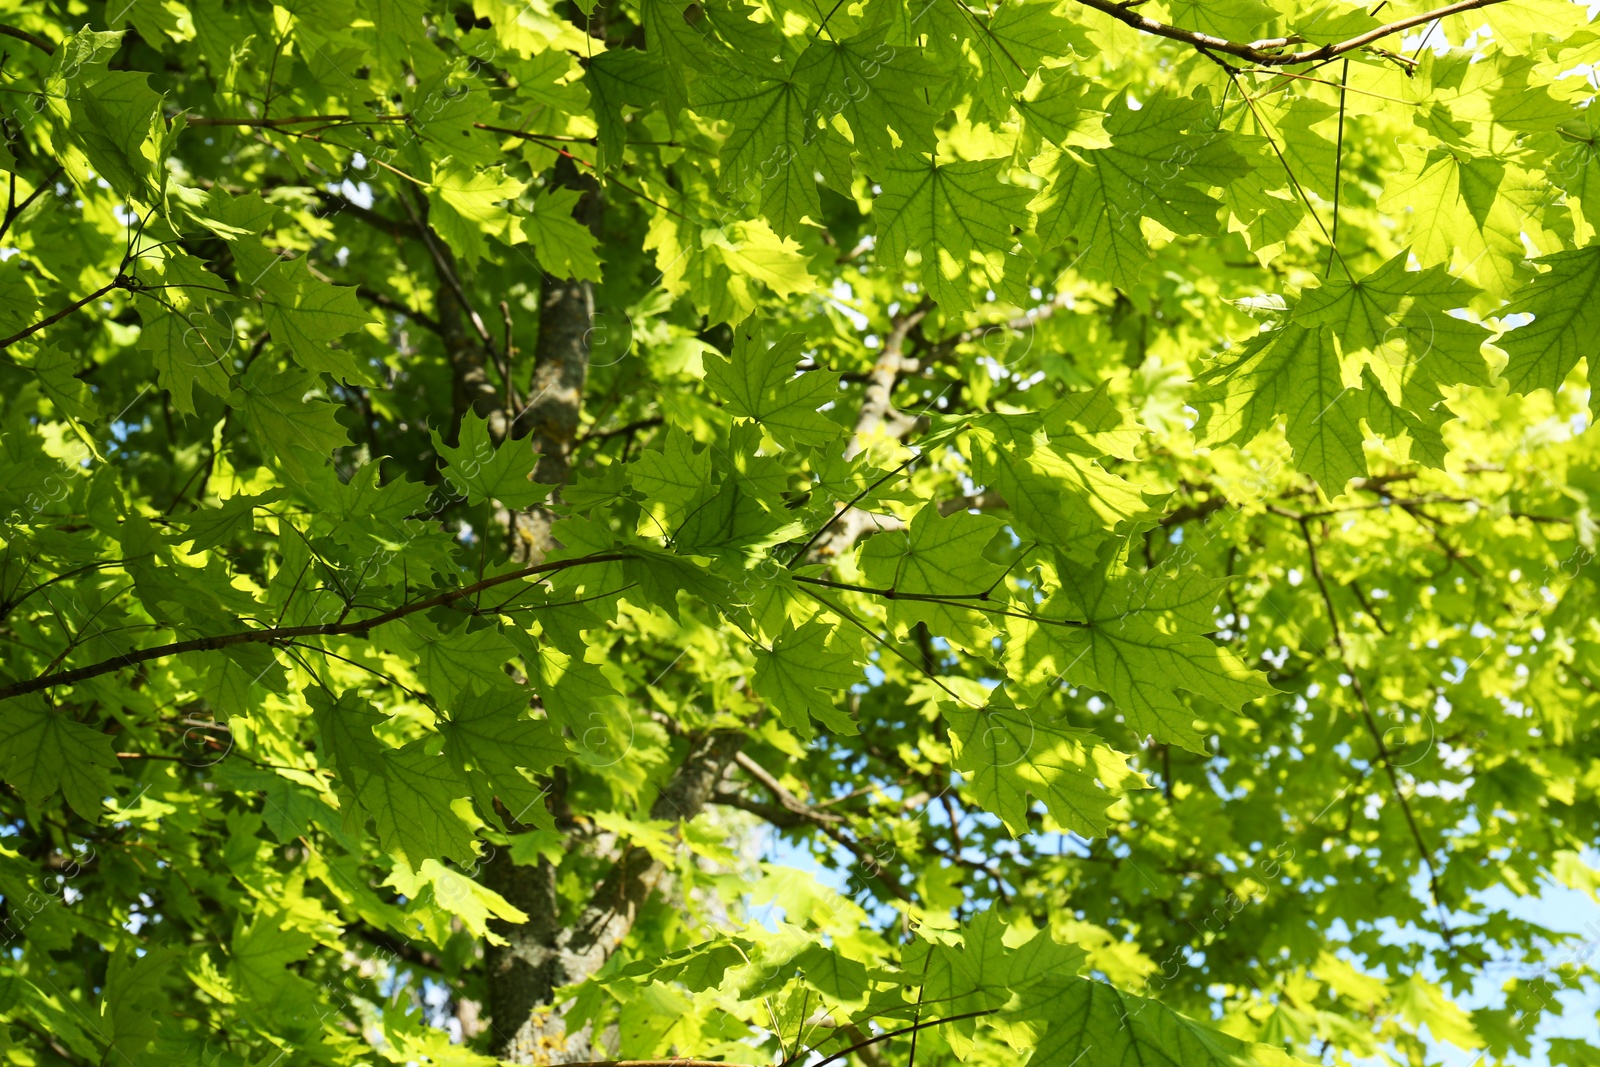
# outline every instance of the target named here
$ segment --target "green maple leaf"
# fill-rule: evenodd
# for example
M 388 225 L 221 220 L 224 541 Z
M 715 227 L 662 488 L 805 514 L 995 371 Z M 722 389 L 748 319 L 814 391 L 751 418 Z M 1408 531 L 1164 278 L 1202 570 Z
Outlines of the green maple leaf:
M 393 886 L 421 908 L 432 907 L 458 921 L 475 937 L 480 937 L 491 945 L 510 944 L 490 928 L 490 917 L 517 923 L 526 923 L 529 914 L 509 904 L 504 897 L 434 860 L 425 858 L 418 870 L 411 870 L 409 864 L 396 864 L 384 885 Z
M 1007 926 L 994 909 L 981 912 L 958 933 L 958 944 L 914 942 L 905 954 L 904 965 L 912 974 L 920 970 L 924 978 L 919 995 L 925 1003 L 938 1003 L 946 1018 L 1003 1009 L 1042 978 L 1062 978 L 1076 973 L 1085 962 L 1085 953 L 1077 947 L 1059 944 L 1044 930 L 1013 948 L 1005 942 L 1018 940 L 1021 930 Z M 957 1018 L 940 1030 L 958 1056 L 971 1056 L 976 1020 Z M 1012 1031 L 1013 1019 L 1001 1017 L 999 1032 L 1031 1046 L 1034 1034 L 1026 1023 Z
M 794 79 L 809 88 L 804 115 L 811 120 L 842 115 L 854 136 L 856 148 L 867 155 L 881 157 L 896 149 L 890 131 L 909 152 L 932 152 L 937 145 L 934 126 L 940 115 L 928 101 L 929 91 L 950 75 L 915 51 L 887 44 L 887 28 L 839 40 L 814 38 L 795 66 Z M 808 139 L 818 136 L 810 123 L 804 131 Z
M 581 649 L 574 655 L 541 645 L 537 655 L 538 691 L 551 724 L 569 733 L 574 765 L 608 776 L 624 794 L 635 795 L 645 783 L 651 768 L 650 746 L 659 728 L 635 714 L 637 708 L 622 691 L 626 683 L 615 664 L 597 664 L 583 659 Z M 532 816 L 513 811 L 514 817 L 533 822 Z
M 105 798 L 113 793 L 112 774 L 118 765 L 110 736 L 75 721 L 37 697 L 14 698 L 0 705 L 0 775 L 32 805 L 44 805 L 61 796 L 80 817 L 98 823 Z
M 1008 505 L 1020 533 L 1085 562 L 1093 558 L 1106 533 L 1147 510 L 1143 495 L 1135 485 L 1104 470 L 1088 457 L 1058 445 L 1046 434 L 1038 417 L 987 415 L 966 420 L 962 441 L 976 481 L 997 490 Z
M 1210 612 L 1222 584 L 1193 573 L 1146 583 L 1133 577 L 1111 578 L 1100 567 L 1084 570 L 1063 563 L 1061 586 L 1027 619 L 1009 618 L 1005 660 L 1011 682 L 1027 694 L 1039 693 L 1063 680 L 1104 691 L 1134 730 L 1195 751 L 1204 751 L 1201 738 L 1193 727 L 1194 712 L 1174 693 L 1180 689 L 1208 698 L 1231 710 L 1274 691 L 1230 650 L 1202 636 L 1216 628 Z
M 1204 408 L 1203 439 L 1209 442 L 1246 442 L 1272 426 L 1280 413 L 1284 417 L 1297 468 L 1312 476 L 1331 497 L 1340 494 L 1349 478 L 1367 474 L 1360 420 L 1367 404 L 1356 386 L 1347 386 L 1332 334 L 1325 328 L 1307 328 L 1292 324 L 1254 339 L 1239 354 L 1216 365 L 1199 376 L 1204 389 L 1198 397 Z
M 515 221 L 502 202 L 519 197 L 527 183 L 506 175 L 500 166 L 479 170 L 448 158 L 435 163 L 432 180 L 428 187 L 429 223 L 449 247 L 467 263 L 475 262 L 487 253 L 487 236 L 510 243 Z
M 568 50 L 583 53 L 587 38 L 571 21 L 555 13 L 549 0 L 473 0 L 472 9 L 475 14 L 492 22 L 496 40 L 505 48 L 525 57 L 537 55 L 550 50 Z
M 475 688 L 505 677 L 502 668 L 513 656 L 513 648 L 496 626 L 478 625 L 473 620 L 445 619 L 439 627 L 424 616 L 413 616 L 403 624 L 404 641 L 417 659 L 417 675 L 422 684 L 439 700 L 449 702 Z M 441 627 L 459 623 L 449 630 Z
M 94 400 L 94 395 L 87 383 L 76 376 L 81 372 L 81 361 L 76 356 L 53 345 L 47 344 L 37 349 L 24 365 L 32 372 L 45 394 L 49 397 L 57 412 L 74 421 L 95 422 L 99 417 L 99 412 Z M 92 442 L 85 432 L 81 431 L 87 442 Z
M 472 835 L 451 808 L 451 802 L 472 792 L 442 755 L 430 753 L 426 737 L 397 749 L 384 745 L 371 731 L 386 718 L 349 691 L 336 700 L 319 689 L 309 694 L 327 760 L 331 763 L 352 810 L 347 812 L 346 827 L 356 828 L 370 818 L 376 826 L 378 842 L 384 851 L 422 859 L 439 855 L 470 863 L 475 855 Z
M 642 536 L 669 537 L 685 520 L 693 503 L 704 495 L 711 481 L 712 455 L 710 449 L 695 453 L 692 438 L 674 427 L 666 434 L 661 448 L 644 452 L 627 467 L 629 482 L 643 497 L 638 529 Z
M 1600 330 L 1600 246 L 1555 253 L 1535 261 L 1550 268 L 1531 279 L 1500 312 L 1500 316 L 1530 315 L 1534 318 L 1494 341 L 1510 357 L 1501 375 L 1516 392 L 1527 393 L 1539 389 L 1557 390 L 1580 359 L 1593 356 L 1595 340 Z
M 1233 0 L 1220 4 L 1203 0 L 1166 0 L 1154 6 L 1151 15 L 1158 20 L 1226 39 L 1249 41 L 1265 36 L 1260 30 L 1280 15 L 1277 9 L 1259 0 Z
M 726 64 L 715 48 L 714 38 L 689 23 L 688 17 L 695 6 L 681 0 L 640 0 L 640 16 L 649 50 L 659 58 L 662 74 L 662 93 L 666 120 L 676 128 L 680 113 L 688 104 L 688 82 L 695 73 L 707 74 L 725 71 Z
M 662 608 L 675 618 L 680 617 L 679 595 L 698 599 L 709 605 L 730 606 L 732 601 L 728 578 L 688 556 L 688 551 L 654 551 L 641 547 L 635 547 L 621 569 L 626 577 L 625 586 L 637 586 L 647 601 Z M 708 547 L 713 550 L 729 547 L 714 540 Z M 736 558 L 745 556 L 736 552 Z
M 1016 992 L 1029 988 L 1043 978 L 1075 975 L 1085 961 L 1085 953 L 1079 947 L 1057 943 L 1047 931 L 1041 931 L 1012 948 L 1006 941 L 1021 931 L 1007 925 L 994 909 L 975 915 L 958 933 L 956 944 L 913 942 L 905 956 L 907 970 L 924 969 L 921 995 L 924 1001 L 947 1005 L 946 1016 L 996 1008 L 1009 1002 Z
M 1135 283 L 1152 256 L 1140 230 L 1139 219 L 1148 217 L 1177 234 L 1198 235 L 1217 233 L 1219 203 L 1205 191 L 1208 186 L 1229 184 L 1248 171 L 1248 164 L 1232 147 L 1227 135 L 1204 129 L 1207 109 L 1197 101 L 1157 95 L 1135 111 L 1123 100 L 1115 101 L 1103 124 L 1113 143 L 1108 148 L 1055 156 L 1052 184 L 1028 206 L 1038 214 L 1038 235 L 1047 247 L 1073 241 L 1079 250 L 1078 268 L 1126 288 Z
M 1094 84 L 1066 68 L 1047 68 L 1037 72 L 1013 102 L 1013 106 L 1022 119 L 1030 136 L 1047 140 L 1063 148 L 1092 138 L 1099 128 L 1100 112 L 1087 103 Z
M 1369 430 L 1391 441 L 1403 435 L 1412 441 L 1411 460 L 1439 469 L 1444 469 L 1448 450 L 1439 429 L 1440 424 L 1450 417 L 1448 411 L 1437 414 L 1428 411 L 1419 416 L 1404 404 L 1396 404 L 1389 397 L 1384 385 L 1373 372 L 1370 365 L 1362 370 L 1362 388 L 1358 396 L 1366 403 L 1362 411 Z
M 730 413 L 754 421 L 785 447 L 820 447 L 840 437 L 844 428 L 816 410 L 837 396 L 838 375 L 827 371 L 809 371 L 796 376 L 794 370 L 806 341 L 802 334 L 788 334 L 769 348 L 745 331 L 740 331 L 730 357 L 708 355 L 705 360 L 705 381 L 709 389 L 724 400 Z
M 763 500 L 757 487 L 744 478 L 733 475 L 714 488 L 704 490 L 673 534 L 672 541 L 678 550 L 691 555 L 732 554 L 752 562 L 761 556 L 761 550 L 800 536 L 804 528 L 789 516 L 768 506 Z
M 1009 161 L 998 159 L 940 164 L 924 157 L 892 158 L 882 165 L 882 192 L 874 202 L 880 254 L 887 263 L 898 265 L 912 252 L 921 256 L 921 276 L 931 298 L 952 313 L 972 308 L 984 288 L 1012 293 L 1030 261 L 1018 248 L 1013 228 L 1029 229 L 1032 219 L 1027 206 L 1033 195 L 1026 189 L 998 181 Z
M 95 172 L 121 194 L 146 200 L 151 196 L 155 154 L 148 150 L 163 98 L 148 88 L 148 74 L 114 70 L 85 85 L 80 78 L 69 82 L 72 91 L 69 100 L 72 120 L 69 131 Z
M 139 308 L 143 324 L 139 345 L 149 352 L 161 385 L 170 393 L 174 408 L 184 414 L 194 414 L 193 386 L 197 384 L 213 396 L 226 397 L 232 388 L 231 367 L 234 340 L 228 328 L 201 310 L 191 310 L 184 315 L 149 305 Z
M 427 31 L 424 4 L 419 0 L 362 0 L 362 5 L 372 22 L 377 54 L 380 64 L 391 69 L 398 68 L 410 59 L 412 45 L 427 43 Z
M 584 81 L 590 90 L 593 114 L 599 130 L 596 166 L 603 169 L 625 157 L 626 133 L 623 112 L 624 106 L 649 107 L 658 103 L 664 92 L 665 73 L 654 51 L 641 53 L 627 50 L 613 50 L 593 57 L 589 62 Z
M 1335 182 L 1339 175 L 1337 142 L 1311 128 L 1338 117 L 1339 110 L 1332 105 L 1306 97 L 1298 97 L 1276 111 L 1273 117 L 1276 135 L 1289 170 L 1303 187 L 1331 201 Z
M 812 945 L 796 956 L 791 963 L 802 972 L 805 982 L 834 1000 L 849 1003 L 863 1003 L 871 988 L 870 977 L 866 966 L 858 961 L 843 956 L 835 950 L 821 945 Z
M 978 60 L 982 74 L 973 87 L 979 114 L 1003 117 L 1009 112 L 1013 98 L 1022 91 L 1045 59 L 1065 56 L 1072 51 L 1070 32 L 1058 15 L 1053 0 L 1030 0 L 1020 3 L 1003 3 L 991 17 L 972 12 L 961 5 L 972 25 L 966 42 L 969 54 Z
M 190 217 L 219 237 L 229 241 L 260 234 L 269 227 L 279 211 L 276 206 L 265 202 L 258 192 L 233 197 L 220 188 L 213 188 L 193 202 L 184 204 Z
M 700 79 L 694 85 L 693 110 L 730 123 L 733 128 L 721 150 L 721 186 L 739 199 L 754 202 L 780 237 L 795 234 L 803 217 L 819 218 L 822 211 L 813 168 L 801 159 L 812 154 L 806 147 L 808 136 L 807 88 L 792 77 L 754 75 L 731 69 L 723 75 Z
M 175 961 L 175 953 L 158 948 L 139 957 L 124 953 L 113 956 L 107 974 L 102 1001 L 101 1016 L 109 1032 L 101 1032 L 118 1051 L 133 1057 L 143 1052 L 156 1037 L 161 1021 L 158 1014 L 163 1000 L 162 980 Z
M 283 912 L 262 910 L 248 926 L 241 921 L 231 940 L 230 951 L 232 976 L 239 998 L 252 1014 L 274 1022 L 291 1024 L 299 1022 L 314 1011 L 315 986 L 288 968 L 301 962 L 316 944 L 311 935 L 286 923 Z
M 1145 431 L 1110 395 L 1108 381 L 1093 389 L 1070 392 L 1042 414 L 1042 425 L 1054 448 L 1095 457 L 1110 456 L 1131 461 L 1138 460 L 1137 446 Z
M 903 631 L 918 622 L 926 623 L 933 633 L 952 640 L 970 651 L 977 651 L 992 635 L 991 619 L 977 610 L 985 605 L 979 597 L 995 586 L 1006 569 L 984 557 L 984 550 L 1004 524 L 998 517 L 960 511 L 943 518 L 937 504 L 928 504 L 919 510 L 906 531 L 875 534 L 861 548 L 858 560 L 869 584 L 894 589 L 896 593 L 913 597 L 939 596 L 956 598 L 954 603 L 937 603 L 913 599 L 895 599 L 889 603 L 889 620 Z
M 408 1018 L 403 1021 L 388 1016 L 385 1021 L 384 1034 L 399 1062 L 428 1064 L 437 1067 L 498 1067 L 503 1061 L 474 1052 L 453 1041 L 449 1032 L 429 1026 L 419 1020 Z M 466 883 L 468 894 L 459 898 L 458 912 L 470 910 L 462 920 L 471 932 L 496 944 L 504 944 L 504 940 L 487 928 L 487 916 L 492 912 L 509 911 L 509 921 L 526 921 L 524 914 L 506 904 L 503 909 L 494 904 L 500 897 L 456 875 L 458 882 Z
M 323 460 L 334 450 L 348 444 L 348 435 L 335 417 L 336 406 L 324 400 L 309 398 L 317 383 L 311 374 L 297 368 L 273 369 L 268 359 L 256 359 L 227 398 L 227 403 L 237 411 L 262 452 L 295 473 L 308 473 L 307 455 Z
M 807 739 L 813 735 L 811 720 L 815 719 L 836 733 L 855 734 L 858 728 L 850 716 L 836 707 L 832 696 L 862 681 L 862 673 L 853 656 L 830 647 L 830 628 L 813 620 L 796 629 L 787 625 L 770 647 L 756 650 L 755 688 L 775 711 L 783 724 Z
M 335 538 L 346 544 L 365 546 L 375 539 L 390 546 L 401 539 L 415 544 L 420 523 L 407 521 L 427 513 L 430 487 L 401 477 L 381 483 L 382 469 L 378 461 L 364 463 L 346 478 L 331 469 L 326 470 L 320 484 L 301 486 L 302 495 L 317 500 Z
M 1411 272 L 1406 269 L 1407 251 L 1392 258 L 1376 271 L 1359 279 L 1330 279 L 1320 286 L 1306 289 L 1292 315 L 1293 320 L 1308 328 L 1329 327 L 1346 352 L 1375 348 L 1381 344 L 1391 328 L 1391 321 L 1416 283 L 1425 275 L 1450 283 L 1455 280 L 1436 267 L 1424 272 Z
M 1143 781 L 1127 766 L 1126 757 L 1112 749 L 1091 731 L 1069 727 L 1041 712 L 1018 709 L 1002 694 L 996 693 L 982 710 L 949 703 L 940 707 L 949 728 L 956 769 L 963 773 L 965 790 L 987 811 L 1000 818 L 1014 838 L 1030 832 L 1027 816 L 1031 798 L 1044 804 L 1052 819 L 1063 829 L 1090 836 L 1103 835 L 1110 823 L 1106 813 L 1130 778 L 1138 785 Z
M 398 749 L 381 751 L 381 773 L 369 774 L 359 769 L 355 772 L 357 804 L 374 819 L 379 846 L 390 853 L 424 857 L 439 856 L 470 864 L 475 854 L 472 835 L 450 807 L 452 801 L 471 792 L 442 756 L 429 752 L 427 741 L 416 741 Z
M 249 280 L 261 292 L 261 306 L 267 329 L 277 341 L 289 346 L 298 364 L 314 374 L 325 372 L 353 382 L 370 382 L 372 377 L 359 366 L 350 353 L 329 348 L 329 342 L 365 327 L 376 320 L 357 300 L 355 287 L 335 286 L 313 277 L 304 258 L 293 260 L 272 259 Z
M 28 272 L 23 267 L 23 262 L 15 256 L 0 264 L 0 327 L 9 335 L 31 324 L 36 319 L 39 304 L 38 299 L 28 281 Z
M 469 411 L 461 419 L 457 446 L 447 446 L 436 430 L 432 434 L 435 449 L 446 462 L 444 473 L 448 481 L 474 505 L 494 498 L 510 508 L 525 509 L 541 502 L 549 495 L 550 487 L 530 480 L 538 458 L 526 441 L 508 440 L 496 447 L 489 432 L 487 419 Z
M 540 693 L 543 704 L 552 721 L 580 735 L 599 721 L 626 719 L 630 706 L 621 691 L 621 677 L 609 664 L 604 666 L 549 648 L 542 648 L 540 654 Z
M 521 220 L 522 231 L 532 244 L 535 255 L 542 267 L 556 277 L 596 281 L 600 280 L 600 262 L 596 254 L 597 240 L 587 227 L 573 217 L 573 211 L 582 193 L 575 189 L 546 189 L 533 201 L 531 213 Z
M 1600 226 L 1600 139 L 1596 138 L 1593 127 L 1586 121 L 1579 123 L 1569 120 L 1568 130 L 1579 139 L 1568 146 L 1554 159 L 1547 173 L 1551 182 L 1565 191 L 1567 209 L 1574 225 L 1576 243 L 1583 245 L 1589 244 Z
M 256 508 L 282 499 L 286 494 L 284 490 L 277 489 L 254 495 L 238 495 L 227 498 L 216 508 L 202 508 L 183 517 L 182 523 L 185 533 L 174 540 L 178 543 L 192 542 L 189 552 L 196 553 L 218 546 L 232 539 L 242 526 L 247 528 Z
M 1324 0 L 1316 6 L 1297 10 L 1292 26 L 1295 32 L 1306 40 L 1318 44 L 1336 43 L 1355 37 L 1380 25 L 1380 20 L 1369 14 L 1367 8 L 1358 4 L 1344 4 L 1334 0 Z
M 642 960 L 623 968 L 622 973 L 629 976 L 650 976 L 662 981 L 676 982 L 697 993 L 723 984 L 732 970 L 749 961 L 752 942 L 742 939 L 727 939 L 705 943 L 657 960 Z
M 1362 279 L 1329 280 L 1320 287 L 1305 290 L 1290 320 L 1308 327 L 1328 327 L 1344 353 L 1374 353 L 1365 362 L 1388 391 L 1401 396 L 1407 407 L 1420 413 L 1436 407 L 1444 387 L 1460 384 L 1489 386 L 1488 365 L 1481 350 L 1488 330 L 1459 313 L 1482 292 L 1436 266 L 1416 271 L 1406 270 L 1407 253 L 1402 252 Z
M 1451 264 L 1457 256 L 1464 265 L 1462 273 L 1494 298 L 1507 297 L 1525 272 L 1522 266 L 1525 252 L 1521 237 L 1524 221 L 1534 211 L 1540 193 L 1537 182 L 1530 182 L 1527 175 L 1495 158 L 1475 156 L 1463 150 L 1440 148 L 1430 151 L 1407 146 L 1409 168 L 1387 180 L 1379 209 L 1398 218 L 1409 218 L 1408 241 L 1422 265 Z
M 1404 339 L 1413 356 L 1423 358 L 1438 344 L 1451 322 L 1463 322 L 1449 313 L 1470 303 L 1481 291 L 1450 275 L 1439 265 L 1416 271 L 1407 270 L 1408 252 L 1401 252 L 1361 279 L 1328 279 L 1323 285 L 1303 291 L 1290 319 L 1307 327 L 1329 327 L 1345 353 L 1375 349 L 1391 339 Z M 1483 329 L 1464 322 L 1468 336 L 1483 337 Z M 1487 384 L 1486 372 L 1465 380 L 1476 384 Z M 1478 347 L 1475 343 L 1470 346 L 1475 355 Z
M 1153 1067 L 1290 1067 L 1297 1062 L 1276 1047 L 1246 1042 L 1183 1016 L 1157 1001 L 1128 993 L 1106 983 L 1065 975 L 1044 976 L 1023 994 L 1017 1013 L 1045 1026 L 1030 1062 L 1051 1067 L 1066 1067 L 1092 1053 L 1106 1063 L 1149 1065 Z
M 514 817 L 537 806 L 546 792 L 528 776 L 544 774 L 571 754 L 565 741 L 547 720 L 533 720 L 527 715 L 531 692 L 526 688 L 507 685 L 495 685 L 467 690 L 459 701 L 452 703 L 450 719 L 439 727 L 445 738 L 445 752 L 460 774 L 474 786 L 480 808 L 487 816 L 494 812 L 493 799 L 498 797 Z

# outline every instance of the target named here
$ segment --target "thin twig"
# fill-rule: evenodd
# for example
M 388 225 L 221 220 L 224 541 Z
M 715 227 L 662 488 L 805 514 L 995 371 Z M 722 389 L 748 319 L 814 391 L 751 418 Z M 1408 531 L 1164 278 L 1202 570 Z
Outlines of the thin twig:
M 485 349 L 498 364 L 500 360 L 491 335 L 484 321 L 467 295 L 450 259 L 436 241 L 431 229 L 406 197 L 397 193 L 397 197 L 411 219 L 435 263 L 438 272 L 460 302 Z

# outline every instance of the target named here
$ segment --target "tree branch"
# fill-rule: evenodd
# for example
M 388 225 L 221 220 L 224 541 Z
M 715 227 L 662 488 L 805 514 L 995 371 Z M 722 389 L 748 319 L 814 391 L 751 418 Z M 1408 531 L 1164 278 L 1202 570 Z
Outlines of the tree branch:
M 43 38 L 22 29 L 5 24 L 0 24 L 0 36 L 7 36 L 29 44 L 49 55 L 55 55 L 55 45 Z
M 871 874 L 898 899 L 908 902 L 912 899 L 905 888 L 885 873 L 881 862 L 859 841 L 843 833 L 839 828 L 846 821 L 842 816 L 820 811 L 796 797 L 778 779 L 745 753 L 739 752 L 734 754 L 734 762 L 773 795 L 778 802 L 778 808 L 761 805 L 733 794 L 713 794 L 712 801 L 745 810 L 764 818 L 773 825 L 794 827 L 804 824 L 814 825 L 833 841 L 857 857 L 865 871 Z
M 1302 40 L 1294 37 L 1267 39 L 1249 43 L 1240 43 L 1192 30 L 1165 24 L 1135 13 L 1130 3 L 1113 0 L 1078 0 L 1082 5 L 1107 15 L 1135 29 L 1190 45 L 1204 52 L 1219 52 L 1265 66 L 1282 66 L 1330 59 L 1365 47 L 1393 34 L 1452 15 L 1491 6 L 1505 0 L 1465 0 L 1434 10 L 1404 17 L 1349 39 L 1287 54 L 1281 50 Z
M 919 457 L 915 454 L 897 467 L 883 475 L 858 493 L 853 498 L 838 509 L 791 557 L 785 566 L 791 570 L 799 564 L 813 546 L 818 544 L 835 524 L 849 511 L 883 484 L 904 470 Z
M 1428 874 L 1430 887 L 1446 944 L 1451 942 L 1453 935 L 1446 913 L 1444 901 L 1431 851 L 1424 839 L 1401 785 L 1391 755 L 1373 716 L 1370 705 L 1356 669 L 1349 662 L 1339 620 L 1306 519 L 1302 518 L 1298 522 L 1308 552 L 1309 568 L 1320 591 L 1343 667 L 1351 680 L 1351 687 L 1358 699 L 1366 729 L 1372 738 L 1412 837 Z
M 58 163 L 45 178 L 19 203 L 12 201 L 8 206 L 3 221 L 0 221 L 0 238 L 4 237 L 15 220 L 30 207 L 37 198 L 50 187 L 62 169 Z M 15 189 L 15 174 L 11 179 L 13 196 Z
M 452 422 L 446 438 L 454 444 L 455 426 L 469 410 L 490 421 L 489 432 L 494 441 L 502 440 L 509 432 L 509 413 L 502 408 L 497 391 L 485 373 L 485 354 L 493 361 L 508 390 L 510 386 L 509 368 L 505 355 L 498 350 L 486 323 L 470 299 L 461 280 L 453 252 L 435 235 L 423 213 L 403 195 L 397 196 L 434 262 L 437 277 L 442 284 L 435 302 L 447 355 L 452 371 Z M 471 325 L 479 344 L 474 346 L 454 325 L 463 315 Z
M 442 332 L 442 326 L 436 319 L 376 290 L 363 286 L 357 286 L 357 296 L 379 307 L 400 314 L 437 335 Z
M 239 126 L 255 128 L 274 128 L 319 123 L 331 125 L 374 124 L 410 120 L 410 114 L 387 116 L 371 116 L 363 118 L 347 114 L 280 117 L 282 118 L 258 118 L 246 116 L 231 116 L 216 117 L 184 115 L 185 124 L 189 126 Z
M 129 280 L 119 271 L 118 275 L 103 287 L 81 298 L 57 312 L 0 341 L 0 351 L 26 339 L 72 314 L 115 289 L 129 287 Z
M 415 966 L 441 973 L 444 969 L 443 962 L 436 956 L 384 931 L 363 923 L 355 923 L 346 927 L 347 932 L 392 956 Z
M 890 435 L 897 436 L 905 430 L 897 424 L 915 420 L 906 420 L 895 411 L 892 402 L 893 391 L 902 369 L 902 357 L 907 337 L 934 307 L 932 301 L 924 298 L 916 307 L 894 318 L 882 351 L 868 379 L 864 397 L 851 440 L 845 454 L 847 460 L 864 450 L 871 437 L 887 425 L 894 428 Z
M 46 674 L 35 678 L 0 687 L 0 700 L 79 682 L 144 662 L 199 651 L 211 651 L 242 644 L 279 643 L 300 637 L 365 636 L 375 628 L 419 612 L 446 605 L 494 587 L 540 574 L 588 564 L 620 561 L 629 557 L 622 553 L 604 553 L 593 556 L 536 564 L 489 578 L 391 609 L 370 618 L 348 622 L 302 626 L 265 628 L 171 643 L 126 653 L 88 666 Z
M 347 214 L 378 229 L 398 237 L 421 239 L 422 235 L 419 229 L 409 222 L 390 218 L 370 208 L 363 207 L 343 197 L 324 189 L 317 188 L 312 190 L 318 197 L 334 209 L 330 214 Z M 323 215 L 324 219 L 330 215 Z

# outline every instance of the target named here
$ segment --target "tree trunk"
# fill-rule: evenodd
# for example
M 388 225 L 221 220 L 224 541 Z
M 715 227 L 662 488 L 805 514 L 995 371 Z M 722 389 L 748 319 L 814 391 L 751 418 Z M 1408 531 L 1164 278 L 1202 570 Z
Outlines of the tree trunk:
M 537 867 L 513 865 L 505 853 L 497 853 L 486 866 L 485 882 L 530 915 L 527 924 L 514 925 L 496 921 L 490 927 L 509 944 L 485 948 L 493 1033 L 490 1054 L 513 1064 L 555 1064 L 583 1062 L 598 1058 L 589 1026 L 567 1034 L 563 1006 L 552 1005 L 555 989 L 593 976 L 626 937 L 641 907 L 661 880 L 666 868 L 643 848 L 629 847 L 621 854 L 574 923 L 560 926 L 554 869 L 542 858 Z M 684 759 L 652 805 L 651 819 L 689 821 L 702 811 L 745 737 L 739 731 L 718 731 L 693 740 Z
M 594 311 L 593 291 L 590 282 L 570 278 L 558 279 L 546 274 L 541 283 L 539 327 L 527 403 L 518 415 L 513 433 L 528 433 L 539 458 L 534 477 L 540 483 L 557 487 L 556 494 L 569 477 L 572 451 L 578 431 L 587 376 Z M 546 508 L 534 508 L 514 518 L 514 556 L 534 562 L 554 545 L 549 531 L 554 517 Z M 598 235 L 601 206 L 600 192 L 592 178 L 578 174 L 571 160 L 563 156 L 552 171 L 552 186 L 583 189 L 575 215 Z
M 536 865 L 516 865 L 503 850 L 485 864 L 485 883 L 530 916 L 526 924 L 493 923 L 493 930 L 508 943 L 486 946 L 492 1056 L 514 1064 L 558 1064 L 593 1059 L 593 1038 L 587 1027 L 570 1034 L 566 1031 L 563 1006 L 552 1004 L 556 989 L 593 975 L 627 935 L 638 912 L 665 871 L 645 850 L 630 847 L 623 851 L 573 924 L 562 926 L 556 869 L 542 857 Z M 534 478 L 559 490 L 569 477 L 587 376 L 595 300 L 589 282 L 545 276 L 541 284 L 539 325 L 528 401 L 511 428 L 514 435 L 526 433 L 539 457 Z M 700 813 L 743 736 L 718 732 L 693 742 L 685 759 L 656 800 L 651 813 L 656 819 L 687 820 Z M 532 562 L 556 546 L 551 534 L 553 515 L 541 507 L 509 516 L 515 556 Z M 598 187 L 563 156 L 551 175 L 554 184 L 584 189 L 577 214 L 592 230 L 599 230 L 600 197 Z

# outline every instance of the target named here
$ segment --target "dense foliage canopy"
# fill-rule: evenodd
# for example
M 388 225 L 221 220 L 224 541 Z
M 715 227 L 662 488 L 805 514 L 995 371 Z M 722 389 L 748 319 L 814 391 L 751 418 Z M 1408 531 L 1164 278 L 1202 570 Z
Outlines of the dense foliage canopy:
M 1536 1024 L 1586 981 L 1589 952 L 1511 906 L 1551 882 L 1593 892 L 1600 813 L 1600 593 L 1593 570 L 1600 477 L 1587 378 L 1600 329 L 1600 147 L 1590 116 L 1600 32 L 1567 0 L 1392 2 L 1017 0 L 0 0 L 0 516 L 0 1056 L 9 1064 L 492 1064 L 681 1058 L 747 1064 L 1229 1064 L 1437 1060 L 1446 1042 L 1492 1063 L 1538 1050 L 1558 1064 L 1597 1063 L 1586 1041 L 1535 1039 Z M 1486 972 L 1506 979 L 1499 1001 L 1470 1011 L 1455 1002 Z

